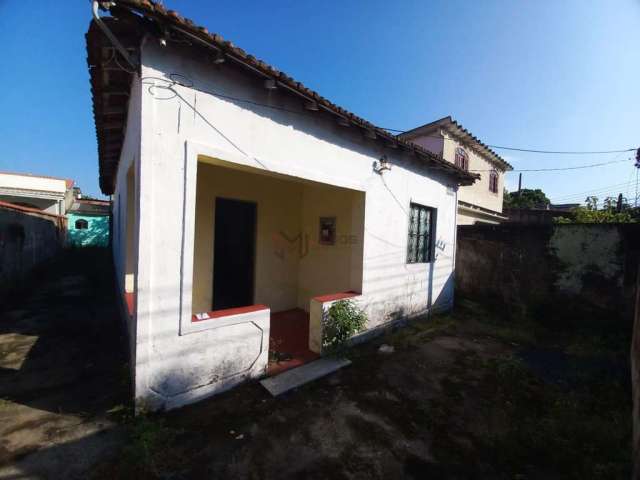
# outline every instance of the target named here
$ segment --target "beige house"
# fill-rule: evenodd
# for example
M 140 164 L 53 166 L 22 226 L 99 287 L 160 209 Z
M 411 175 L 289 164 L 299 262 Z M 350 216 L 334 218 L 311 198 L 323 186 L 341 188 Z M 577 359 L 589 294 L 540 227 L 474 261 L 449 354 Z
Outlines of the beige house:
M 445 160 L 463 169 L 480 175 L 480 179 L 471 185 L 460 188 L 458 194 L 458 210 L 457 225 L 465 225 L 479 223 L 497 224 L 508 219 L 502 213 L 504 182 L 504 175 L 506 171 L 512 170 L 512 166 L 457 122 L 448 116 L 404 133 L 398 137 L 417 144 L 441 157 Z

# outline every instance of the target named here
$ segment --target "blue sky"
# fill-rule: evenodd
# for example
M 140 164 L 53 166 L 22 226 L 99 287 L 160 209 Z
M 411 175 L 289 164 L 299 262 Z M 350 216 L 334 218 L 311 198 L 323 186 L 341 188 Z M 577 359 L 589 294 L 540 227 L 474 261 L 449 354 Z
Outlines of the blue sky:
M 613 150 L 640 146 L 640 0 L 598 1 L 403 1 L 392 4 L 384 1 L 289 1 L 277 2 L 166 0 L 165 5 L 218 33 L 249 52 L 284 71 L 331 100 L 382 127 L 408 129 L 450 114 L 488 144 L 555 150 Z M 0 170 L 19 171 L 74 178 L 86 193 L 98 194 L 97 157 L 84 39 L 91 16 L 89 1 L 0 0 L 0 44 L 3 50 L 0 131 Z M 555 201 L 583 201 L 586 192 L 598 190 L 600 198 L 621 191 L 635 197 L 635 173 L 632 160 L 591 169 L 546 173 L 523 173 L 524 187 L 541 188 Z M 546 168 L 581 165 L 628 158 L 632 155 L 539 155 L 499 151 L 516 168 Z M 508 175 L 507 186 L 517 185 L 517 173 Z

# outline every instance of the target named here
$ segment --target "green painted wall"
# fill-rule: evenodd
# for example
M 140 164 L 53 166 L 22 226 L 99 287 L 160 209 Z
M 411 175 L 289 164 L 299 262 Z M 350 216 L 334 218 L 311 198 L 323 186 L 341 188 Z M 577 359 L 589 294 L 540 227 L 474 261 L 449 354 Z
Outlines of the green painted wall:
M 68 240 L 70 245 L 75 246 L 108 246 L 109 240 L 109 215 L 82 215 L 70 213 L 67 214 L 68 224 Z M 88 222 L 88 229 L 76 229 L 76 220 L 83 219 Z

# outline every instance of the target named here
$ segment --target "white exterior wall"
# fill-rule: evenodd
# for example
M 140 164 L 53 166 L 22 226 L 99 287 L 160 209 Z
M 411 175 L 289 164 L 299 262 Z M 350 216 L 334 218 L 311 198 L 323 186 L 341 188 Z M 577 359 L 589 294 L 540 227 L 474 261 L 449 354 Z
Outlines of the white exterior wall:
M 60 215 L 64 215 L 72 202 L 72 189 L 67 189 L 67 180 L 61 179 L 20 174 L 0 173 L 0 200 L 12 203 L 27 204 L 39 209 L 46 213 Z
M 141 133 L 141 82 L 135 75 L 130 93 L 126 135 L 123 144 L 116 180 L 116 188 L 113 196 L 112 213 L 113 230 L 112 251 L 118 289 L 122 303 L 122 311 L 127 313 L 124 297 L 126 289 L 125 274 L 126 270 L 127 240 L 127 205 L 128 201 L 127 176 L 129 168 L 133 166 L 136 175 L 136 197 L 139 184 Z M 129 345 L 130 365 L 135 377 L 136 365 L 136 344 L 137 340 L 136 317 L 134 309 L 134 315 L 130 317 L 126 315 Z M 133 198 L 134 209 L 139 213 L 137 198 Z M 137 245 L 137 224 L 134 234 L 134 245 Z M 137 251 L 133 251 L 135 257 L 137 257 Z M 132 289 L 136 290 L 135 281 Z M 138 263 L 134 258 L 134 264 Z M 135 217 L 139 218 L 139 214 Z
M 64 195 L 66 191 L 66 181 L 63 179 L 58 179 L 26 175 L 0 173 L 0 187 L 17 189 L 22 190 L 31 190 L 55 193 L 60 195 Z
M 332 117 L 303 110 L 301 101 L 283 93 L 264 90 L 259 80 L 223 67 L 200 63 L 148 41 L 142 49 L 142 88 L 136 83 L 133 98 L 142 93 L 140 161 L 135 179 L 139 188 L 139 253 L 137 265 L 136 398 L 154 408 L 178 406 L 221 391 L 245 379 L 264 375 L 268 357 L 268 312 L 226 323 L 210 320 L 191 325 L 191 289 L 195 208 L 195 166 L 199 155 L 365 192 L 362 285 L 361 303 L 369 316 L 368 329 L 406 316 L 425 312 L 431 304 L 445 308 L 452 303 L 456 220 L 455 181 L 425 168 L 419 161 L 363 137 L 359 129 L 339 127 Z M 435 262 L 429 264 L 406 264 L 409 203 L 413 201 L 437 209 Z M 178 73 L 193 83 L 193 88 L 177 85 L 173 87 L 181 97 L 172 97 L 171 91 L 150 85 L 168 86 L 168 73 Z M 300 113 L 267 108 L 216 97 L 211 92 L 270 104 Z M 393 166 L 383 177 L 373 172 L 372 164 L 385 152 Z M 126 170 L 131 148 L 128 154 L 123 153 L 117 184 L 116 201 L 126 185 Z M 114 254 L 121 269 L 123 236 L 114 235 Z M 128 122 L 128 129 L 135 132 L 135 123 Z M 130 103 L 130 117 L 137 104 Z

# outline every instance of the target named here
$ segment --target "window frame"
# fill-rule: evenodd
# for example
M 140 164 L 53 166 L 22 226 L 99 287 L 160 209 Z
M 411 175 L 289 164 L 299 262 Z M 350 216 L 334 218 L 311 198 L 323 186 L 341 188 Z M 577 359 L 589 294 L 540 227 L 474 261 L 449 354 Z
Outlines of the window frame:
M 489 176 L 489 191 L 492 193 L 497 194 L 499 189 L 499 180 L 498 173 L 496 169 L 494 169 L 490 171 Z
M 455 151 L 454 162 L 457 167 L 467 171 L 469 170 L 469 156 L 465 148 L 458 146 Z
M 409 206 L 409 211 L 407 233 L 406 264 L 428 264 L 434 262 L 434 240 L 436 224 L 437 209 L 412 201 Z M 428 218 L 426 224 L 421 223 L 419 218 L 421 212 L 428 212 Z M 416 233 L 412 233 L 412 228 L 414 216 L 414 209 L 417 213 L 418 219 L 416 227 Z M 423 236 L 423 252 L 419 252 L 419 238 Z M 416 237 L 415 242 L 412 243 L 412 236 Z M 420 229 L 426 227 L 426 233 Z M 415 248 L 415 252 L 411 251 Z
M 87 230 L 89 227 L 89 221 L 83 218 L 79 218 L 74 222 L 74 226 L 76 230 Z M 83 225 L 85 226 L 79 226 L 79 224 Z

